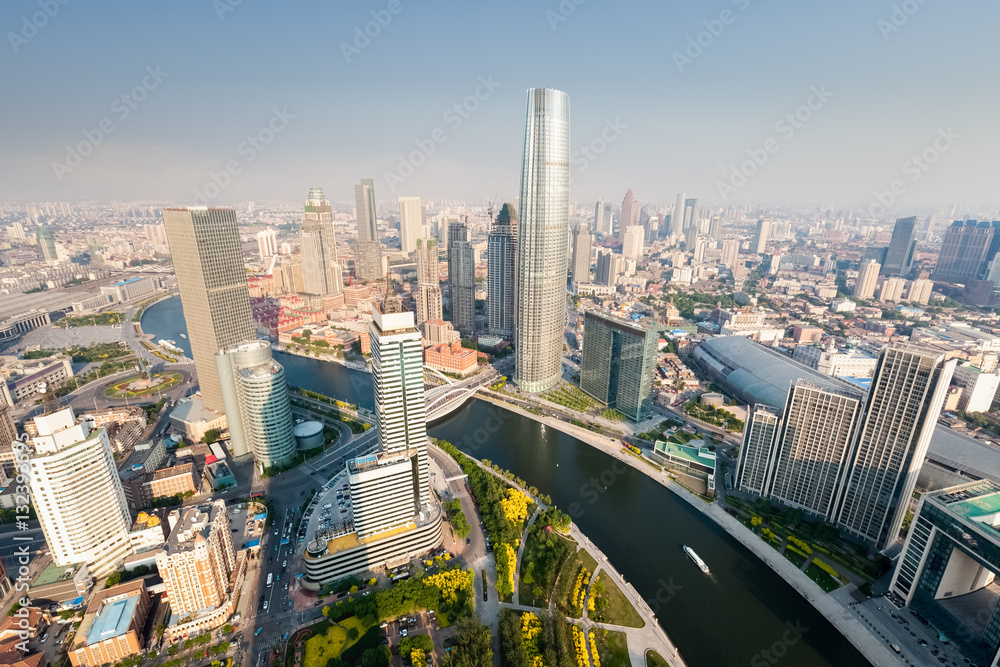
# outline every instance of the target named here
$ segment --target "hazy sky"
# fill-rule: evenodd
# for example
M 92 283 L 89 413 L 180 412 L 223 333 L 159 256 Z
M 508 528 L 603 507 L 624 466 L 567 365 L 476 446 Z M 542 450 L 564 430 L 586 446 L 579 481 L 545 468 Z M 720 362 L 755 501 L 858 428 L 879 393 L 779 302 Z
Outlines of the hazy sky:
M 718 0 L 711 2 L 612 2 L 605 0 L 512 0 L 488 3 L 417 0 L 350 2 L 161 1 L 5 0 L 0 4 L 3 140 L 0 152 L 0 197 L 52 199 L 149 198 L 191 203 L 199 191 L 211 203 L 270 198 L 304 199 L 310 186 L 323 187 L 331 200 L 350 200 L 358 178 L 374 177 L 377 197 L 491 198 L 502 182 L 501 199 L 517 196 L 527 87 L 548 86 L 563 89 L 572 97 L 573 197 L 581 202 L 602 197 L 618 203 L 629 186 L 639 201 L 672 202 L 678 190 L 708 203 L 743 202 L 867 204 L 896 181 L 900 206 L 953 202 L 995 205 L 998 195 L 1000 68 L 995 35 L 1000 16 L 997 0 L 811 1 Z M 732 171 L 755 154 L 760 165 L 744 164 L 745 182 Z M 907 162 L 925 152 L 931 164 Z M 67 155 L 68 144 L 89 155 Z

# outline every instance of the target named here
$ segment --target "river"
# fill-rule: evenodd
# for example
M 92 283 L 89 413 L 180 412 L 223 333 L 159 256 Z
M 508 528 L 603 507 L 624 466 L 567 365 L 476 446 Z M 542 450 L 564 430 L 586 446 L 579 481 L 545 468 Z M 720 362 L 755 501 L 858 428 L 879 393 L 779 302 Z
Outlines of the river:
M 485 402 L 476 399 L 429 429 L 430 436 L 448 440 L 469 454 L 496 462 L 551 496 L 554 503 L 571 514 L 580 528 L 603 552 L 652 607 L 664 629 L 691 667 L 789 665 L 854 667 L 869 664 L 848 641 L 787 583 L 724 531 L 659 483 L 571 436 Z M 371 377 L 342 365 L 279 353 L 290 383 L 371 407 Z M 142 318 L 143 330 L 157 338 L 174 339 L 189 354 L 189 345 L 178 334 L 185 331 L 179 297 L 149 307 Z M 681 550 L 685 543 L 695 549 L 712 570 L 711 576 L 703 575 Z

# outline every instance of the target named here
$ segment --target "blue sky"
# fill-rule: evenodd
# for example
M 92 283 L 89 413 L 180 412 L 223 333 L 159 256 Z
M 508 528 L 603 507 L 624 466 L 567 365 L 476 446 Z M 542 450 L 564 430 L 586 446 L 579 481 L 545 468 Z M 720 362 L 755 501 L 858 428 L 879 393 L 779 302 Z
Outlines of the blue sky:
M 0 155 L 0 197 L 56 199 L 145 198 L 188 203 L 215 178 L 227 186 L 207 190 L 215 204 L 247 199 L 303 199 L 309 186 L 322 186 L 330 199 L 349 200 L 358 178 L 374 177 L 378 198 L 418 194 L 426 199 L 491 198 L 500 185 L 502 198 L 513 199 L 518 186 L 526 88 L 556 86 L 572 96 L 573 198 L 619 200 L 629 186 L 640 201 L 671 202 L 679 190 L 710 204 L 732 203 L 866 205 L 896 179 L 906 183 L 899 206 L 954 202 L 996 211 L 999 140 L 996 117 L 1000 93 L 995 38 L 1000 6 L 995 0 L 900 2 L 891 2 L 848 0 L 834 3 L 746 0 L 687 3 L 545 0 L 493 3 L 411 0 L 353 2 L 255 2 L 251 0 L 108 1 L 6 0 L 0 6 L 4 149 Z M 767 145 L 772 150 L 742 183 L 732 171 Z M 353 44 L 357 31 L 373 20 L 373 10 L 385 23 L 362 49 Z M 270 126 L 280 130 L 258 151 L 243 142 Z M 420 141 L 425 147 L 412 174 L 399 167 Z M 936 160 L 913 171 L 907 161 L 926 150 Z M 76 164 L 65 147 L 80 145 L 91 152 Z M 779 128 L 778 121 L 797 110 L 805 121 Z M 450 109 L 468 98 L 475 109 L 462 117 Z M 141 103 L 121 100 L 145 80 Z M 952 140 L 933 144 L 950 127 Z M 231 175 L 220 176 L 228 161 L 236 166 Z M 699 36 L 704 47 L 684 53 Z M 37 14 L 49 2 L 51 18 Z M 734 193 L 719 185 L 738 182 Z

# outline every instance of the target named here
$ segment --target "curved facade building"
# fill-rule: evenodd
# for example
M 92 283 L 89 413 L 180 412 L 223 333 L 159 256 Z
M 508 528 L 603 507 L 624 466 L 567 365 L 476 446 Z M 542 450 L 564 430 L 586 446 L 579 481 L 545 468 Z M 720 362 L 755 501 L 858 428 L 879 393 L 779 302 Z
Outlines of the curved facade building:
M 240 344 L 218 353 L 216 359 L 229 426 L 234 456 L 252 454 L 259 467 L 265 468 L 287 464 L 296 454 L 294 427 L 283 366 L 273 360 L 270 344 L 265 341 L 253 341 Z
M 520 191 L 520 220 L 518 229 L 515 345 L 516 363 L 515 381 L 522 391 L 539 392 L 549 389 L 560 379 L 566 301 L 570 144 L 570 113 L 569 96 L 560 90 L 536 88 L 528 90 L 526 122 Z

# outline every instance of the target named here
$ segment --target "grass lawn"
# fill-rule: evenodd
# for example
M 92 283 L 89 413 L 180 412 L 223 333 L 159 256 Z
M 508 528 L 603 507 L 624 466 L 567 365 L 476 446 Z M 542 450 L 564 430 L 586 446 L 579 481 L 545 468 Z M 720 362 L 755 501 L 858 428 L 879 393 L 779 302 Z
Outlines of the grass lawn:
M 833 577 L 823 570 L 813 562 L 806 568 L 806 574 L 826 592 L 830 592 L 842 586 L 841 582 Z
M 306 640 L 303 658 L 303 667 L 325 667 L 328 661 L 333 658 L 339 658 L 343 650 L 356 642 L 365 632 L 367 628 L 358 618 L 353 616 L 340 621 L 339 624 L 320 623 L 313 626 L 314 635 Z M 354 640 L 348 640 L 348 631 L 353 628 L 359 632 Z M 326 625 L 325 633 L 323 626 Z
M 624 632 L 620 632 L 595 629 L 594 631 L 601 667 L 632 667 L 627 646 L 627 638 Z
M 660 656 L 657 652 L 651 650 L 646 653 L 646 667 L 669 667 L 669 665 L 665 659 Z
M 579 618 L 579 615 L 574 615 L 575 611 L 570 604 L 570 600 L 578 573 L 582 564 L 581 555 L 587 552 L 580 550 L 566 558 L 561 569 L 556 586 L 555 597 L 556 607 L 565 614 L 570 617 Z
M 591 554 L 582 548 L 579 552 L 581 560 L 581 564 L 589 570 L 593 574 L 597 567 L 597 562 Z
M 790 548 L 786 547 L 784 552 L 784 556 L 797 567 L 801 567 L 805 561 L 805 557 Z
M 604 592 L 601 597 L 609 605 L 603 609 L 598 608 L 588 616 L 599 622 L 630 627 L 641 628 L 645 626 L 645 622 L 611 577 L 603 570 L 596 579 L 604 584 Z M 590 593 L 593 594 L 593 587 Z

